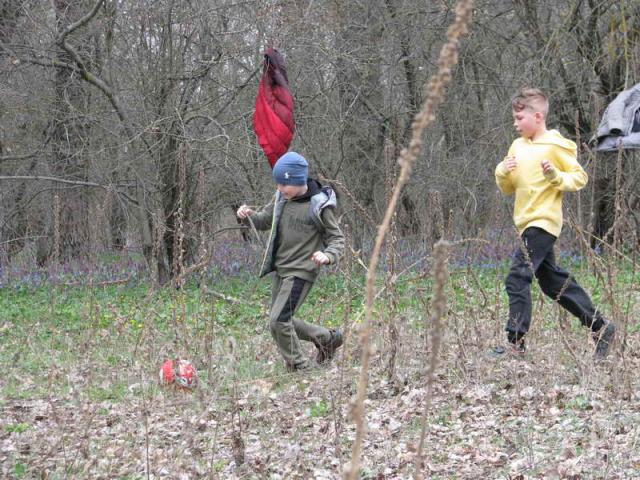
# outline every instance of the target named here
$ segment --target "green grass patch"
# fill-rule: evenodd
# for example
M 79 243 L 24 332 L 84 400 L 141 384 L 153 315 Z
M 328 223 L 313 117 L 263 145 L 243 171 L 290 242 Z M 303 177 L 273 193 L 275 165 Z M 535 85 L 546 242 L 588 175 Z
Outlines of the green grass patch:
M 309 407 L 309 416 L 313 418 L 324 417 L 328 415 L 331 411 L 331 407 L 330 403 L 323 399 L 313 403 Z
M 27 471 L 27 467 L 23 464 L 19 462 L 17 462 L 14 466 L 14 473 L 17 478 L 24 478 L 24 475 L 25 477 Z
M 267 312 L 271 294 L 271 280 L 245 276 L 207 285 L 208 289 L 239 300 L 235 304 L 205 293 L 192 282 L 179 291 L 169 287 L 155 290 L 144 282 L 98 287 L 67 287 L 55 286 L 7 288 L 0 289 L 0 366 L 4 373 L 0 385 L 0 398 L 39 398 L 76 392 L 93 401 L 120 401 L 131 393 L 129 386 L 156 376 L 162 360 L 179 357 L 190 359 L 198 369 L 202 383 L 230 393 L 234 381 L 247 382 L 267 376 L 279 376 L 284 372 L 269 334 Z M 345 320 L 356 324 L 364 320 L 364 275 L 348 278 L 335 274 L 320 275 L 297 316 L 330 327 L 341 326 Z M 478 318 L 487 306 L 501 305 L 506 312 L 507 298 L 502 285 L 510 262 L 506 260 L 495 267 L 452 266 L 450 283 L 447 288 L 449 308 L 463 318 Z M 374 310 L 375 322 L 402 321 L 418 334 L 424 329 L 432 293 L 431 277 L 417 272 L 407 272 L 390 282 L 381 271 L 377 285 L 382 290 Z M 606 280 L 582 264 L 569 267 L 590 293 L 602 298 L 604 312 L 609 309 Z M 629 293 L 638 289 L 638 275 L 631 265 L 619 265 L 616 280 L 617 294 L 624 297 L 618 304 L 638 309 Z M 555 328 L 556 320 L 545 317 L 541 328 Z M 640 324 L 633 320 L 629 326 L 630 332 L 640 331 Z M 534 286 L 534 310 L 538 305 L 539 290 Z M 315 405 L 314 414 L 322 415 L 322 406 Z
M 26 431 L 30 429 L 32 427 L 28 424 L 24 423 L 18 423 L 16 424 L 11 424 L 5 425 L 4 430 L 8 433 L 21 433 Z

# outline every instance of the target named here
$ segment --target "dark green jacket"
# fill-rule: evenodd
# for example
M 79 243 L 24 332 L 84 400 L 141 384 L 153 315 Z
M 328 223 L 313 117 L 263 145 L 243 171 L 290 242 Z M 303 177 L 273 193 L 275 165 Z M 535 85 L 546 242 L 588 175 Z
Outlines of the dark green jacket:
M 343 252 L 345 240 L 334 213 L 337 204 L 335 192 L 328 186 L 321 186 L 316 180 L 308 179 L 308 191 L 302 196 L 287 200 L 277 191 L 271 202 L 250 218 L 258 230 L 270 230 L 269 238 L 260 272 L 261 277 L 275 270 L 281 277 L 294 276 L 313 282 L 318 275 L 319 269 L 311 259 L 312 254 L 317 251 L 322 251 L 329 257 L 331 265 L 336 263 Z

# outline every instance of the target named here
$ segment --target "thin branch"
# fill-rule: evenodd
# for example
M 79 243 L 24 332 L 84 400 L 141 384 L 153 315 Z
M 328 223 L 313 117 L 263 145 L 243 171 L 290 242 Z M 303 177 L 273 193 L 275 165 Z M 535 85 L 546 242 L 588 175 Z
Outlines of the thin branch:
M 15 161 L 31 159 L 40 153 L 39 151 L 37 151 L 30 153 L 21 155 L 5 156 L 0 156 L 0 163 L 11 161 Z
M 134 199 L 124 192 L 116 190 L 114 188 L 93 182 L 75 180 L 71 180 L 54 177 L 42 176 L 36 175 L 34 176 L 0 176 L 0 181 L 5 180 L 24 180 L 45 181 L 49 181 L 66 184 L 80 186 L 84 186 L 104 189 L 107 191 L 113 191 L 117 194 L 125 198 L 134 205 L 138 204 L 137 200 Z
M 36 175 L 34 176 L 0 176 L 0 180 L 36 180 L 51 181 L 68 184 L 85 186 L 98 187 L 106 189 L 108 188 L 104 186 L 93 182 L 71 180 L 63 179 L 55 177 L 41 176 Z
M 94 6 L 91 11 L 74 23 L 69 25 L 62 31 L 58 37 L 58 43 L 62 43 L 65 42 L 67 36 L 76 30 L 87 24 L 97 13 L 100 7 L 104 2 L 104 0 L 98 0 Z
M 261 67 L 257 67 L 251 74 L 245 81 L 245 82 L 237 86 L 233 89 L 233 93 L 229 99 L 216 111 L 215 117 L 219 116 L 237 97 L 243 89 L 247 87 L 251 81 L 256 75 L 260 70 Z
M 48 236 L 44 235 L 35 235 L 33 236 L 25 236 L 11 239 L 0 242 L 0 245 L 8 244 L 21 241 L 42 238 L 48 238 Z
M 202 291 L 206 294 L 223 300 L 237 305 L 246 305 L 259 306 L 259 305 L 249 302 L 245 300 L 241 300 L 234 297 L 228 296 L 218 292 L 212 290 L 205 286 L 202 286 Z
M 26 63 L 46 67 L 62 68 L 74 71 L 77 71 L 78 69 L 76 65 L 70 63 L 64 62 L 56 58 L 49 58 L 45 57 L 42 59 L 35 57 L 21 57 L 19 61 Z
M 18 161 L 30 159 L 43 152 L 44 151 L 44 147 L 48 145 L 51 139 L 51 135 L 47 135 L 42 144 L 38 149 L 32 152 L 26 154 L 18 155 L 10 155 L 0 156 L 0 163 L 11 161 Z
M 131 281 L 133 275 L 130 275 L 124 278 L 112 280 L 108 280 L 97 282 L 88 281 L 84 280 L 75 282 L 68 282 L 61 284 L 67 287 L 100 287 L 114 285 L 118 285 L 125 284 Z

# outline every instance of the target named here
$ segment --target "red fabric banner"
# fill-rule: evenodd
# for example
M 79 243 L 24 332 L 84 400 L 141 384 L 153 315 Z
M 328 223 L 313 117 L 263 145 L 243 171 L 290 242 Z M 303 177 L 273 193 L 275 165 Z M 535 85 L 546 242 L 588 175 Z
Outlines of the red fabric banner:
M 264 55 L 264 67 L 257 94 L 255 111 L 253 117 L 254 127 L 259 143 L 268 159 L 269 163 L 272 168 L 280 156 L 287 152 L 292 140 L 295 131 L 294 108 L 294 101 L 289 86 L 284 60 L 281 54 L 274 48 L 268 48 Z

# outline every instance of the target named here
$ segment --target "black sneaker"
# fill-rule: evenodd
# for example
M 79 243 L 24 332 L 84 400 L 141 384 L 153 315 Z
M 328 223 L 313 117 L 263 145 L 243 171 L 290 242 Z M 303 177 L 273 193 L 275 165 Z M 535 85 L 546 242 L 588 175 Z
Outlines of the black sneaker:
M 316 345 L 318 352 L 316 357 L 316 361 L 318 365 L 328 362 L 332 359 L 334 355 L 336 350 L 343 344 L 343 336 L 340 331 L 335 329 L 330 329 L 330 337 L 329 341 L 325 344 L 318 344 Z
M 599 360 L 604 359 L 607 355 L 609 351 L 614 338 L 616 329 L 615 324 L 610 322 L 593 334 L 593 336 L 595 343 L 595 350 L 593 356 L 594 360 Z
M 507 342 L 506 346 L 498 346 L 493 349 L 492 353 L 496 356 L 508 356 L 521 357 L 525 355 L 526 349 L 524 338 L 515 343 Z
M 310 362 L 306 361 L 302 363 L 296 365 L 290 364 L 291 363 L 285 361 L 285 367 L 287 371 L 287 372 L 306 371 L 313 369 L 314 367 Z

